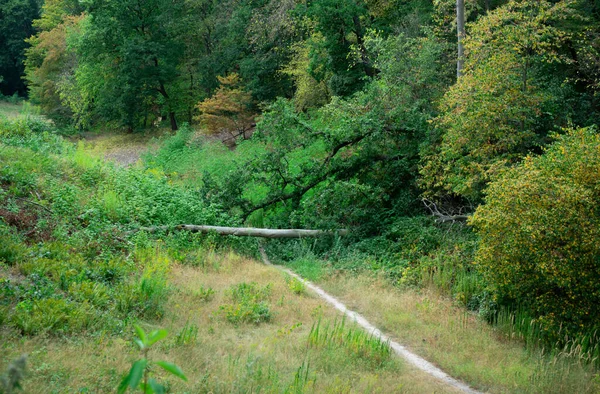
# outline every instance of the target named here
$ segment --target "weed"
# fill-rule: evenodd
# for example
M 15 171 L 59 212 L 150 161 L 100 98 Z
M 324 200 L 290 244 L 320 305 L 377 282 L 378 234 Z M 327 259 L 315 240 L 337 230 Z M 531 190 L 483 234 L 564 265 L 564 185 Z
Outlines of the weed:
M 308 338 L 308 346 L 319 348 L 325 347 L 330 349 L 339 348 L 343 348 L 358 357 L 369 361 L 376 367 L 383 365 L 391 356 L 391 349 L 388 341 L 383 341 L 379 337 L 372 334 L 368 334 L 362 330 L 356 327 L 345 327 L 345 317 L 340 320 L 336 319 L 332 326 L 328 323 L 322 326 L 321 319 L 317 320 L 311 328 Z
M 176 336 L 175 341 L 176 346 L 192 345 L 197 342 L 198 332 L 198 326 L 187 321 L 185 325 Z
M 219 308 L 221 312 L 229 322 L 235 325 L 242 323 L 252 323 L 257 324 L 270 321 L 272 317 L 267 301 L 271 293 L 271 285 L 269 284 L 261 288 L 254 282 L 249 283 L 241 283 L 233 287 L 229 290 L 232 303 L 223 305 Z
M 289 289 L 295 294 L 299 295 L 303 295 L 306 294 L 306 287 L 303 282 L 294 277 L 290 276 L 291 275 L 286 275 L 285 279 Z
M 306 390 L 309 385 L 314 384 L 316 379 L 311 380 L 309 377 L 310 363 L 307 361 L 302 363 L 295 373 L 293 382 L 284 390 L 285 394 L 303 394 Z
M 201 285 L 198 290 L 194 291 L 193 295 L 203 301 L 207 302 L 211 300 L 214 296 L 215 292 L 212 288 Z
M 150 318 L 161 318 L 164 313 L 163 309 L 168 291 L 166 280 L 164 277 L 156 276 L 158 277 L 148 277 L 142 278 L 138 281 L 126 283 L 120 286 L 117 291 L 117 309 L 124 314 L 128 314 L 132 313 L 141 317 Z
M 115 221 L 119 219 L 120 215 L 120 209 L 122 205 L 122 201 L 118 194 L 113 190 L 106 190 L 101 197 L 101 203 L 104 210 L 107 216 L 110 220 Z
M 129 389 L 133 390 L 140 389 L 143 393 L 150 394 L 165 393 L 165 387 L 158 383 L 158 381 L 150 376 L 153 364 L 158 366 L 169 374 L 177 377 L 187 382 L 187 378 L 183 372 L 177 365 L 163 361 L 151 361 L 149 357 L 149 351 L 153 345 L 167 336 L 167 330 L 159 330 L 153 331 L 148 334 L 140 327 L 135 324 L 135 327 L 138 337 L 133 340 L 138 347 L 143 357 L 137 361 L 134 362 L 128 374 L 123 379 L 117 390 L 119 394 L 123 394 Z

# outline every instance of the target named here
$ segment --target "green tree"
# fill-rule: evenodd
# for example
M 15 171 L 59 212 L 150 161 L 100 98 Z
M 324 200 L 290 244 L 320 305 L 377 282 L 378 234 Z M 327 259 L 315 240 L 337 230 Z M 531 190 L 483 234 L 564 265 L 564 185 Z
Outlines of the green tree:
M 158 107 L 161 114 L 166 112 L 173 130 L 178 128 L 176 117 L 176 100 L 171 91 L 179 76 L 178 67 L 183 56 L 184 48 L 182 37 L 183 32 L 179 25 L 185 14 L 184 1 L 153 0 L 140 2 L 136 0 L 118 1 L 114 0 L 102 1 L 92 1 L 89 7 L 90 18 L 84 29 L 78 47 L 79 60 L 86 70 L 94 73 L 99 82 L 86 88 L 96 91 L 95 99 L 97 111 L 105 119 L 118 121 L 132 130 L 142 125 L 142 121 L 153 107 Z M 93 83 L 92 78 L 82 78 Z
M 46 115 L 57 122 L 62 124 L 70 122 L 73 115 L 72 108 L 64 100 L 64 93 L 61 99 L 61 91 L 71 85 L 77 68 L 77 61 L 75 52 L 68 47 L 67 43 L 68 35 L 79 35 L 79 26 L 84 18 L 83 16 L 71 16 L 64 14 L 60 17 L 52 16 L 59 22 L 55 25 L 48 20 L 44 13 L 41 19 L 36 20 L 46 28 L 27 40 L 31 46 L 26 50 L 25 70 L 31 100 L 39 104 Z M 76 101 L 83 105 L 83 101 L 77 100 Z
M 23 62 L 25 58 L 25 51 L 29 44 L 25 40 L 34 34 L 34 29 L 32 24 L 33 20 L 38 18 L 40 13 L 40 1 L 36 0 L 5 0 L 0 3 L 0 73 L 3 77 L 3 81 L 0 82 L 0 93 L 6 95 L 12 95 L 16 93 L 22 96 L 26 96 L 27 90 L 23 79 L 24 73 L 24 67 Z
M 446 94 L 441 102 L 441 114 L 434 123 L 443 132 L 438 149 L 425 157 L 422 172 L 424 186 L 430 194 L 448 193 L 479 200 L 483 188 L 492 176 L 507 166 L 513 164 L 543 142 L 548 130 L 557 123 L 565 123 L 573 110 L 565 99 L 568 88 L 561 67 L 571 61 L 563 49 L 572 36 L 565 24 L 580 20 L 571 2 L 563 1 L 555 4 L 528 0 L 510 3 L 491 12 L 470 26 L 469 35 L 465 40 L 465 63 L 464 74 Z
M 600 290 L 598 286 L 600 279 L 600 243 L 600 217 L 597 210 L 600 205 L 600 136 L 594 128 L 571 130 L 565 135 L 558 136 L 556 142 L 549 147 L 543 155 L 536 157 L 529 156 L 519 165 L 505 172 L 488 187 L 484 205 L 480 206 L 471 220 L 481 238 L 476 257 L 477 266 L 500 297 L 527 307 L 533 314 L 549 340 L 553 341 L 591 332 L 600 326 Z
M 311 2 L 306 15 L 316 21 L 316 29 L 324 38 L 322 45 L 328 56 L 326 62 L 327 70 L 332 73 L 328 83 L 333 94 L 339 96 L 347 96 L 355 92 L 364 86 L 364 76 L 372 77 L 376 74 L 367 53 L 364 44 L 364 37 L 367 29 L 370 25 L 369 11 L 366 3 L 361 0 L 317 0 Z M 314 71 L 320 67 L 320 57 L 312 59 L 311 71 L 313 71 L 313 76 L 319 81 L 323 79 L 323 75 L 317 75 Z M 356 59 L 351 56 L 353 44 L 357 49 L 358 58 Z M 312 52 L 316 54 L 322 52 L 318 47 Z

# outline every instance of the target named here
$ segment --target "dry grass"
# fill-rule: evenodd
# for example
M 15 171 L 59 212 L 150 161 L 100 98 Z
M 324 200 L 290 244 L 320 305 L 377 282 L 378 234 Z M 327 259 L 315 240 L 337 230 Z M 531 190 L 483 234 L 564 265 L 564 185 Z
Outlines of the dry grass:
M 545 356 L 537 352 L 527 352 L 519 342 L 507 340 L 490 326 L 430 289 L 419 292 L 412 290 L 400 290 L 390 285 L 385 279 L 376 276 L 343 274 L 338 273 L 319 281 L 326 290 L 339 297 L 350 308 L 362 313 L 373 323 L 418 354 L 435 363 L 454 377 L 461 379 L 482 390 L 499 393 L 600 393 L 600 381 L 594 371 L 575 360 Z
M 22 103 L 15 104 L 4 101 L 0 101 L 0 115 L 5 116 L 10 119 L 13 119 L 18 117 L 22 115 L 23 105 Z
M 150 143 L 152 139 L 168 133 L 166 130 L 158 129 L 145 132 L 133 133 L 118 133 L 114 132 L 98 134 L 98 133 L 87 132 L 80 135 L 84 142 L 85 151 L 93 156 L 111 160 L 123 166 L 128 166 L 136 164 L 140 158 L 141 154 L 155 147 Z
M 308 347 L 307 340 L 312 324 L 320 318 L 324 321 L 333 321 L 339 316 L 312 294 L 294 292 L 283 274 L 273 268 L 229 254 L 224 256 L 208 253 L 198 258 L 202 260 L 197 268 L 175 264 L 171 271 L 171 283 L 174 289 L 168 303 L 166 314 L 162 321 L 142 324 L 147 329 L 162 327 L 169 331 L 169 337 L 150 354 L 155 359 L 163 359 L 180 365 L 189 377 L 189 383 L 172 381 L 172 392 L 205 393 L 253 392 L 292 393 L 308 392 L 329 393 L 441 393 L 456 392 L 394 357 L 378 366 L 342 347 L 332 348 Z M 112 392 L 137 355 L 131 340 L 133 333 L 127 332 L 120 336 L 103 336 L 68 339 L 44 338 L 3 338 L 1 347 L 0 370 L 12 359 L 24 352 L 29 354 L 30 375 L 25 384 L 25 392 L 32 393 L 94 392 L 99 393 Z M 243 282 L 255 282 L 262 286 L 271 285 L 270 305 L 273 318 L 269 323 L 234 326 L 226 321 L 219 313 L 219 306 L 229 301 L 228 288 Z M 177 341 L 177 335 L 186 325 L 198 327 L 198 336 L 187 341 Z M 206 297 L 204 290 L 214 288 L 213 297 Z

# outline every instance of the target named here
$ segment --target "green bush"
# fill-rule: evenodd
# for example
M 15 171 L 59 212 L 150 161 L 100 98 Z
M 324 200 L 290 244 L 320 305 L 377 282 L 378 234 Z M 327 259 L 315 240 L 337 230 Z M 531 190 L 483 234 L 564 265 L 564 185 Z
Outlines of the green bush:
M 164 306 L 168 292 L 168 286 L 164 277 L 158 276 L 156 277 L 146 277 L 139 280 L 126 283 L 119 287 L 116 292 L 117 310 L 126 315 L 132 314 L 138 316 L 151 319 L 160 319 L 164 314 Z
M 90 306 L 86 303 L 76 305 L 63 299 L 47 298 L 45 299 L 30 301 L 25 301 L 18 304 L 11 318 L 13 325 L 26 335 L 32 335 L 45 332 L 61 332 L 82 331 L 91 325 L 93 316 Z
M 479 268 L 503 300 L 518 302 L 529 309 L 544 332 L 547 339 L 552 341 L 592 331 L 600 325 L 600 242 L 600 138 L 595 129 L 588 128 L 570 131 L 563 135 L 540 156 L 527 158 L 522 164 L 506 172 L 491 184 L 487 192 L 486 204 L 479 207 L 471 221 L 481 235 L 481 243 L 475 259 Z
M 271 293 L 271 286 L 269 285 L 261 288 L 256 282 L 244 283 L 234 286 L 230 290 L 230 297 L 232 302 L 221 306 L 220 310 L 224 317 L 231 323 L 235 325 L 242 323 L 252 323 L 257 324 L 270 321 L 272 317 L 267 301 Z

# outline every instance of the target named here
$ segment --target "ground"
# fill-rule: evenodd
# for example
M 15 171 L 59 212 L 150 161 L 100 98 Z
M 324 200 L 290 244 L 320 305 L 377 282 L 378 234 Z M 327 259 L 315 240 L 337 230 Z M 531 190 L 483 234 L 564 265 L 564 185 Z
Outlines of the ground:
M 135 164 L 148 149 L 152 149 L 158 143 L 156 139 L 168 132 L 164 130 L 153 130 L 149 132 L 129 133 L 105 133 L 89 132 L 83 133 L 77 136 L 77 140 L 84 142 L 86 151 L 97 156 L 101 156 L 122 166 L 130 166 Z
M 141 323 L 146 330 L 166 327 L 170 336 L 150 354 L 153 359 L 174 362 L 182 368 L 188 377 L 187 383 L 170 378 L 172 392 L 207 393 L 256 392 L 279 393 L 283 392 L 354 393 L 453 393 L 457 392 L 395 357 L 386 358 L 360 350 L 350 338 L 356 330 L 351 322 L 345 322 L 344 334 L 338 338 L 311 344 L 311 328 L 320 321 L 321 328 L 342 323 L 342 317 L 315 296 L 290 285 L 290 279 L 276 269 L 232 254 L 218 255 L 209 251 L 199 256 L 195 266 L 173 265 L 170 275 L 172 291 L 164 317 L 161 321 Z M 120 336 L 104 334 L 93 337 L 62 338 L 58 337 L 4 338 L 2 361 L 17 357 L 20 353 L 28 353 L 32 375 L 25 381 L 24 390 L 29 393 L 52 393 L 75 392 L 97 393 L 112 392 L 118 385 L 121 377 L 138 355 L 132 341 L 133 331 Z M 270 321 L 258 324 L 229 322 L 221 307 L 231 302 L 231 289 L 241 283 L 256 283 L 259 288 L 270 287 L 268 299 L 272 316 Z M 214 295 L 206 297 L 206 289 L 213 289 Z

